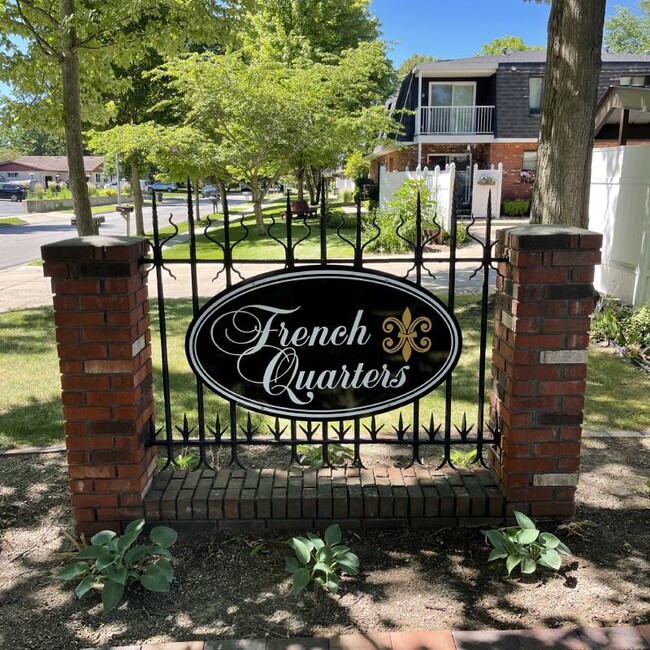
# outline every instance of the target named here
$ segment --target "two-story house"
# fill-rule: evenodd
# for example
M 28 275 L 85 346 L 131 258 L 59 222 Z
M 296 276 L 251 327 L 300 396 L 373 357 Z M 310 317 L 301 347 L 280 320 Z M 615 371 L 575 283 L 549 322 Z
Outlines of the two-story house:
M 470 202 L 472 166 L 477 163 L 482 167 L 504 163 L 502 199 L 530 198 L 537 162 L 537 148 L 546 57 L 546 52 L 541 50 L 509 53 L 502 55 L 419 63 L 403 81 L 398 92 L 386 105 L 393 110 L 407 109 L 408 113 L 395 113 L 395 118 L 402 123 L 404 130 L 395 140 L 395 145 L 379 147 L 373 154 L 373 176 L 377 178 L 379 165 L 390 171 L 414 170 L 419 165 L 431 168 L 455 162 L 457 172 L 457 193 L 462 202 Z M 599 101 L 610 86 L 650 86 L 650 54 L 638 55 L 603 53 L 598 95 Z

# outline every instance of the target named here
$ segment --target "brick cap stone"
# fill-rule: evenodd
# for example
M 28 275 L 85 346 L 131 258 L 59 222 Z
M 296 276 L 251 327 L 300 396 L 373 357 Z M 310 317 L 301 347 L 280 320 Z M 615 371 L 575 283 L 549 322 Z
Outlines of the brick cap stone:
M 126 246 L 141 243 L 146 238 L 136 237 L 131 237 L 115 235 L 96 235 L 94 236 L 86 236 L 71 238 L 50 243 L 43 246 L 43 249 L 58 248 L 65 248 L 86 246 L 99 247 Z
M 149 245 L 148 240 L 144 238 L 120 236 L 108 236 L 99 235 L 93 236 L 77 237 L 45 244 L 41 248 L 41 256 L 45 262 L 76 262 L 109 258 L 114 258 L 117 253 L 113 254 L 110 252 L 115 249 L 130 249 L 127 257 L 137 257 L 146 253 Z M 123 254 L 118 254 L 122 260 Z
M 602 244 L 602 234 L 573 226 L 568 226 L 537 224 L 530 224 L 525 226 L 519 226 L 499 231 L 498 240 L 503 245 L 522 250 L 557 250 L 580 249 L 599 249 Z

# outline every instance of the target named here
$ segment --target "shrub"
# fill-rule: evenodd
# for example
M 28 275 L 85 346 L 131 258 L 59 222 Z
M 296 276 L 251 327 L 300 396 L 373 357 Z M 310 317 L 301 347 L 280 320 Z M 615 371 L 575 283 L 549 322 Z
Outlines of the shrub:
M 57 578 L 66 581 L 81 579 L 75 590 L 76 597 L 81 598 L 94 586 L 102 586 L 102 601 L 104 613 L 111 611 L 122 599 L 126 586 L 133 582 L 138 582 L 147 590 L 157 592 L 168 592 L 174 576 L 173 570 L 169 562 L 171 555 L 169 549 L 176 541 L 177 535 L 174 530 L 165 526 L 157 526 L 150 531 L 150 545 L 133 545 L 142 531 L 145 521 L 141 519 L 128 524 L 123 535 L 119 536 L 114 531 L 104 530 L 92 536 L 90 545 L 82 548 L 76 554 L 76 561 L 57 573 Z
M 345 204 L 353 203 L 354 201 L 354 194 L 352 190 L 344 190 L 341 194 L 341 201 Z
M 525 200 L 505 200 L 502 202 L 501 213 L 504 216 L 509 216 L 516 217 L 528 215 L 530 212 L 530 200 Z
M 316 445 L 298 445 L 297 449 L 299 456 L 299 463 L 313 469 L 323 467 L 323 448 L 321 444 Z M 331 464 L 336 465 L 343 465 L 349 460 L 353 459 L 353 452 L 349 445 L 328 444 L 328 457 Z
M 596 340 L 608 340 L 612 341 L 622 348 L 626 354 L 633 358 L 645 358 L 649 356 L 650 344 L 650 302 L 635 308 L 622 304 L 611 298 L 605 298 L 599 304 L 592 319 L 591 328 L 591 337 Z
M 292 587 L 294 593 L 298 593 L 311 583 L 333 593 L 338 593 L 340 586 L 340 572 L 353 576 L 358 574 L 359 559 L 348 547 L 341 545 L 341 531 L 338 523 L 326 528 L 324 540 L 311 533 L 304 537 L 292 538 L 288 543 L 295 553 L 295 557 L 286 557 L 286 569 L 292 576 Z
M 534 522 L 523 513 L 514 511 L 518 525 L 494 530 L 482 531 L 494 548 L 490 554 L 488 561 L 506 559 L 506 567 L 509 575 L 518 565 L 522 574 L 534 573 L 538 565 L 556 570 L 561 567 L 561 555 L 571 555 L 570 549 L 551 533 L 541 532 L 537 529 Z
M 368 245 L 367 250 L 371 252 L 390 253 L 398 253 L 413 250 L 416 239 L 416 216 L 417 192 L 420 191 L 420 195 L 422 222 L 422 231 L 438 230 L 434 220 L 436 203 L 433 199 L 424 181 L 411 179 L 406 181 L 394 194 L 394 198 L 389 202 L 387 210 L 380 210 L 367 220 L 365 227 L 368 233 L 368 240 L 376 236 L 376 230 L 373 219 L 380 230 L 379 236 Z

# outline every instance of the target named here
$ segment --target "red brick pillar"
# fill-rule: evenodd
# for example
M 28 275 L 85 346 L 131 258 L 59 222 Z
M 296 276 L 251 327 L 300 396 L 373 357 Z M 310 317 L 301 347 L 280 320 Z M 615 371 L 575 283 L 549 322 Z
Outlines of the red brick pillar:
M 574 498 L 578 475 L 586 378 L 590 317 L 593 307 L 593 286 L 594 266 L 600 262 L 601 234 L 570 227 L 532 225 L 500 231 L 496 254 L 509 258 L 500 264 L 495 305 L 495 326 L 494 330 L 492 416 L 498 414 L 502 433 L 499 448 L 490 454 L 490 461 L 504 488 L 508 515 L 517 510 L 537 517 L 564 518 L 573 515 L 575 510 Z
M 71 239 L 47 245 L 42 248 L 45 275 L 52 278 L 52 284 L 57 345 L 60 364 L 63 410 L 72 506 L 77 532 L 90 534 L 102 529 L 119 530 L 123 522 L 143 517 L 143 499 L 151 480 L 156 461 L 155 450 L 145 448 L 153 407 L 150 338 L 146 279 L 138 261 L 147 253 L 147 241 L 135 238 L 98 236 Z

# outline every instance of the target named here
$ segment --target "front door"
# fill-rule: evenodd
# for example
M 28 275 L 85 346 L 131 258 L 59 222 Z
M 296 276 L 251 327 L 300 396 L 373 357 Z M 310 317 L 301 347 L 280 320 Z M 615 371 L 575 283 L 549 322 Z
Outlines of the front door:
M 467 153 L 457 154 L 429 154 L 427 158 L 427 166 L 432 170 L 437 164 L 442 170 L 449 164 L 454 163 L 456 172 L 455 175 L 455 195 L 458 207 L 463 208 L 469 206 L 471 199 L 471 173 L 472 167 L 471 154 Z

